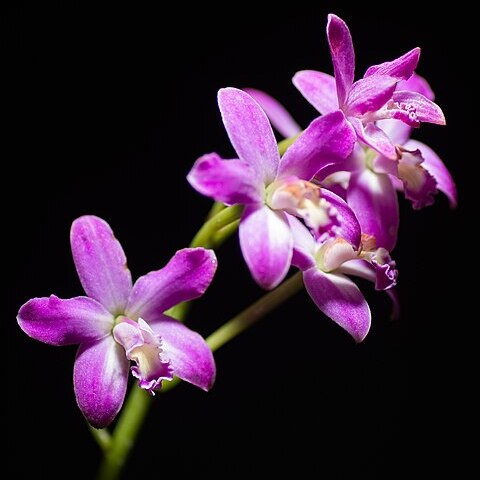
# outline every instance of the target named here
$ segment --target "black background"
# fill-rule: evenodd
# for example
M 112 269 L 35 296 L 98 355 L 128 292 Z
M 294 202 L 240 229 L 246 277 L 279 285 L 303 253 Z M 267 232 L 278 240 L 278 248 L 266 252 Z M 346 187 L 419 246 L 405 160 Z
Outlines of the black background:
M 216 90 L 225 86 L 262 88 L 281 100 L 304 126 L 316 115 L 291 84 L 293 73 L 306 68 L 332 72 L 325 34 L 326 16 L 331 10 L 343 17 L 351 28 L 357 55 L 357 78 L 370 65 L 394 58 L 417 45 L 424 49 L 418 72 L 429 80 L 446 115 L 449 127 L 424 126 L 415 137 L 430 144 L 447 163 L 459 185 L 460 208 L 453 212 L 440 194 L 434 206 L 416 213 L 403 200 L 399 245 L 394 253 L 400 270 L 401 321 L 388 321 L 389 301 L 366 284 L 362 285 L 373 311 L 373 327 L 361 346 L 317 311 L 305 293 L 299 294 L 246 333 L 217 352 L 218 379 L 209 395 L 185 384 L 165 396 L 158 396 L 126 471 L 125 479 L 145 473 L 154 478 L 173 473 L 180 475 L 198 472 L 223 475 L 296 473 L 300 478 L 392 478 L 421 470 L 428 473 L 439 460 L 426 455 L 434 439 L 444 441 L 443 420 L 433 414 L 449 391 L 449 351 L 455 342 L 448 332 L 464 329 L 468 319 L 453 314 L 461 299 L 455 295 L 462 280 L 455 280 L 470 244 L 462 222 L 469 195 L 468 180 L 473 177 L 464 136 L 467 90 L 452 42 L 463 42 L 452 15 L 391 11 L 376 6 L 338 7 L 330 2 L 304 9 L 300 2 L 287 10 L 264 14 L 240 5 L 154 8 L 35 7 L 9 10 L 2 28 L 2 61 L 7 82 L 4 136 L 9 170 L 2 175 L 4 185 L 15 193 L 3 191 L 6 278 L 8 286 L 8 308 L 2 321 L 8 325 L 8 358 L 3 362 L 8 403 L 2 422 L 7 423 L 12 473 L 49 478 L 93 478 L 100 455 L 75 404 L 71 378 L 75 347 L 54 348 L 35 342 L 22 333 L 14 320 L 19 306 L 32 297 L 54 294 L 67 298 L 82 293 L 70 255 L 68 236 L 71 221 L 82 214 L 96 214 L 107 220 L 124 246 L 134 278 L 164 265 L 176 250 L 187 245 L 209 208 L 209 202 L 191 189 L 184 178 L 196 157 L 214 150 L 227 157 L 233 155 L 216 106 Z M 263 293 L 250 279 L 234 237 L 218 252 L 219 268 L 215 281 L 187 323 L 206 336 Z

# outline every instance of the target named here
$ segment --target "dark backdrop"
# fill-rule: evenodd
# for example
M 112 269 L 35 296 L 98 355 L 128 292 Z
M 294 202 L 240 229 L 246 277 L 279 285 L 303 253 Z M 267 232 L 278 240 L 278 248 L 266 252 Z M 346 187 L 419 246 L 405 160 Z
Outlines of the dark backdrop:
M 82 214 L 96 214 L 108 220 L 125 248 L 134 277 L 161 267 L 177 249 L 186 246 L 208 210 L 210 202 L 191 189 L 184 178 L 195 159 L 207 151 L 232 154 L 216 105 L 216 91 L 223 86 L 254 86 L 266 90 L 281 100 L 304 126 L 316 115 L 289 81 L 297 70 L 309 68 L 332 72 L 325 33 L 326 13 L 334 11 L 350 24 L 357 53 L 357 77 L 371 64 L 391 59 L 418 45 L 424 49 L 418 72 L 428 78 L 447 117 L 449 128 L 426 126 L 415 136 L 431 144 L 451 168 L 460 188 L 460 208 L 453 213 L 440 194 L 435 206 L 416 213 L 403 201 L 399 245 L 395 254 L 400 270 L 401 320 L 388 321 L 389 305 L 384 295 L 363 284 L 373 312 L 372 330 L 364 343 L 356 346 L 346 333 L 318 312 L 303 292 L 216 354 L 219 380 L 208 395 L 186 384 L 156 401 L 124 476 L 204 473 L 224 475 L 296 473 L 300 478 L 393 478 L 421 468 L 427 471 L 439 460 L 424 454 L 435 438 L 443 442 L 442 423 L 430 413 L 448 390 L 445 332 L 463 327 L 460 317 L 452 329 L 456 281 L 452 277 L 461 265 L 464 207 L 467 202 L 467 162 L 463 137 L 464 86 L 454 57 L 449 56 L 456 33 L 448 15 L 431 17 L 414 11 L 391 12 L 373 7 L 340 8 L 327 1 L 318 7 L 301 9 L 301 2 L 269 16 L 241 6 L 144 8 L 37 7 L 11 10 L 2 28 L 7 127 L 4 131 L 9 172 L 3 173 L 4 191 L 4 240 L 10 242 L 3 255 L 7 265 L 8 305 L 3 321 L 8 327 L 8 357 L 3 361 L 8 404 L 3 416 L 11 446 L 12 473 L 49 478 L 92 478 L 100 455 L 76 406 L 70 379 L 76 347 L 54 348 L 33 341 L 21 332 L 14 319 L 20 305 L 32 297 L 54 294 L 68 298 L 82 293 L 70 255 L 68 237 L 71 221 Z M 196 305 L 187 324 L 206 335 L 263 293 L 250 279 L 234 237 L 219 252 L 219 273 L 204 299 Z

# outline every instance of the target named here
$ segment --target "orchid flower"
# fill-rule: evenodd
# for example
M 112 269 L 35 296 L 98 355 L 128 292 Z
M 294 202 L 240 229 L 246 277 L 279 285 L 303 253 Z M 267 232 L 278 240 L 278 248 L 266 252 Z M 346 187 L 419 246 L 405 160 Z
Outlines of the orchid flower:
M 257 102 L 245 92 L 234 88 L 227 88 L 219 90 L 218 101 L 224 125 L 239 158 L 225 161 L 215 153 L 207 154 L 197 160 L 187 178 L 191 185 L 199 192 L 225 204 L 241 204 L 245 205 L 239 228 L 239 234 L 241 250 L 252 275 L 259 285 L 268 289 L 274 288 L 284 279 L 290 266 L 293 249 L 293 238 L 287 218 L 287 212 L 300 217 L 320 236 L 341 228 L 341 219 L 338 212 L 342 211 L 342 200 L 334 195 L 324 192 L 316 185 L 310 181 L 321 167 L 333 164 L 347 157 L 352 150 L 355 139 L 354 131 L 341 111 L 336 111 L 315 120 L 284 154 L 281 160 L 275 138 L 267 116 Z
M 334 77 L 324 73 L 315 71 L 301 71 L 294 76 L 293 82 L 302 94 L 320 113 L 325 114 L 341 109 L 355 130 L 358 139 L 387 158 L 397 159 L 397 150 L 386 134 L 375 122 L 382 119 L 392 118 L 400 120 L 413 127 L 417 127 L 423 122 L 445 125 L 445 120 L 441 109 L 424 95 L 415 91 L 397 89 L 397 83 L 411 77 L 417 65 L 420 54 L 420 48 L 413 49 L 395 60 L 370 67 L 362 78 L 354 83 L 355 57 L 351 34 L 345 22 L 331 13 L 328 18 L 327 33 L 334 69 Z
M 342 237 L 330 238 L 322 242 L 316 241 L 306 227 L 294 217 L 288 216 L 294 239 L 294 251 L 292 263 L 303 271 L 303 279 L 307 292 L 320 310 L 348 332 L 357 342 L 361 342 L 366 336 L 369 330 L 371 322 L 371 314 L 369 306 L 359 289 L 346 275 L 358 276 L 374 282 L 376 290 L 388 290 L 395 286 L 398 273 L 388 252 L 383 248 L 376 248 L 374 238 L 364 235 L 359 250 L 347 239 Z M 344 231 L 349 233 L 349 238 L 356 238 L 360 233 L 360 224 L 352 219 Z M 391 296 L 395 305 L 395 297 Z
M 345 198 L 356 214 L 363 231 L 375 237 L 377 244 L 391 251 L 396 244 L 399 221 L 399 210 L 396 189 L 404 192 L 405 197 L 411 201 L 413 208 L 418 209 L 433 204 L 437 190 L 441 191 L 448 197 L 451 207 L 456 207 L 457 195 L 454 180 L 445 165 L 434 151 L 425 144 L 408 138 L 412 131 L 412 127 L 393 119 L 388 119 L 377 122 L 388 135 L 398 152 L 398 158 L 393 161 L 373 150 L 357 144 L 351 156 L 345 164 L 345 169 L 350 172 L 347 176 L 335 174 L 325 178 L 319 178 L 321 184 L 327 186 L 338 180 L 343 181 L 347 180 Z M 410 90 L 421 92 L 431 100 L 435 98 L 427 82 L 421 77 L 415 74 L 408 81 L 399 83 L 400 89 L 405 82 Z M 376 216 L 370 213 L 376 211 Z
M 34 339 L 53 345 L 80 344 L 75 361 L 73 378 L 75 395 L 79 408 L 92 426 L 102 428 L 111 423 L 123 405 L 128 379 L 129 361 L 135 362 L 130 371 L 139 381 L 139 387 L 151 393 L 160 388 L 163 380 L 172 380 L 174 375 L 205 390 L 212 388 L 215 377 L 215 363 L 210 349 L 202 337 L 178 321 L 164 314 L 167 309 L 181 302 L 197 298 L 203 294 L 210 283 L 216 270 L 217 262 L 213 251 L 200 248 L 179 250 L 165 267 L 141 277 L 133 284 L 122 247 L 105 221 L 95 216 L 83 216 L 73 222 L 71 233 L 71 245 L 74 263 L 86 295 L 63 300 L 55 296 L 31 299 L 21 307 L 17 319 L 22 330 Z
M 375 237 L 377 246 L 392 250 L 396 244 L 399 222 L 399 209 L 396 189 L 404 192 L 406 198 L 411 200 L 414 208 L 418 209 L 432 204 L 434 194 L 441 190 L 448 198 L 452 207 L 456 207 L 457 195 L 454 180 L 445 165 L 434 151 L 426 145 L 409 137 L 412 132 L 412 127 L 398 120 L 388 119 L 377 122 L 394 144 L 398 154 L 395 160 L 389 159 L 358 141 L 351 155 L 342 165 L 337 164 L 327 166 L 317 174 L 316 178 L 323 187 L 330 189 L 345 199 L 355 212 L 364 233 Z M 273 125 L 282 135 L 291 137 L 299 134 L 302 130 L 284 107 L 275 99 L 264 92 L 253 89 L 246 90 L 260 103 Z M 426 80 L 414 73 L 409 80 L 398 82 L 397 88 L 420 93 L 430 100 L 434 101 L 434 94 Z

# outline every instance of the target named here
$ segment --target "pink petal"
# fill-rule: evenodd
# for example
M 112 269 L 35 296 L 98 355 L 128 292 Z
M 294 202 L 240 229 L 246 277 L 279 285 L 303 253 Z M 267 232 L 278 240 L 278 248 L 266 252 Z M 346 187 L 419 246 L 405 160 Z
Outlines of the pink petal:
M 420 57 L 421 49 L 417 47 L 408 52 L 402 56 L 394 60 L 370 67 L 365 74 L 365 78 L 373 75 L 377 76 L 386 75 L 396 78 L 398 80 L 408 80 L 412 75 L 418 63 Z
M 421 122 L 426 122 L 441 125 L 446 125 L 445 116 L 439 106 L 419 93 L 408 91 L 396 91 L 393 95 L 393 105 L 388 107 L 390 118 L 395 118 L 404 122 L 413 127 L 418 127 Z
M 287 215 L 289 224 L 293 235 L 293 248 L 292 265 L 296 266 L 305 271 L 315 265 L 315 257 L 316 243 L 314 237 L 302 222 L 292 215 Z
M 355 64 L 355 57 L 352 39 L 348 27 L 344 21 L 334 14 L 328 15 L 327 33 L 334 69 L 338 98 L 338 102 L 341 108 L 345 103 L 354 80 Z
M 391 141 L 383 131 L 373 123 L 368 123 L 365 127 L 361 121 L 353 117 L 349 117 L 348 119 L 353 126 L 357 134 L 359 140 L 386 157 L 393 160 L 397 159 L 398 155 L 395 147 Z
M 66 345 L 77 344 L 89 340 L 97 340 L 109 334 L 113 326 L 114 318 L 99 302 L 87 297 L 78 297 L 64 300 L 54 296 L 32 299 L 21 307 L 17 319 L 19 325 L 24 332 L 31 337 L 42 342 L 53 345 Z
M 337 215 L 338 226 L 334 228 L 335 235 L 344 239 L 357 249 L 360 246 L 361 238 L 361 233 L 362 233 L 358 219 L 351 207 L 340 197 L 334 193 L 326 189 L 322 189 L 322 196 L 329 204 L 335 208 Z
M 127 317 L 136 320 L 141 317 L 149 323 L 163 314 L 164 311 L 179 303 L 197 298 L 203 294 L 211 283 L 217 267 L 217 261 L 214 251 L 202 248 L 187 248 L 176 252 L 165 268 L 151 272 L 137 280 L 130 295 L 125 313 Z
M 296 73 L 292 80 L 294 84 L 307 101 L 321 113 L 326 114 L 333 112 L 339 109 L 336 86 L 334 77 L 325 73 L 310 70 L 308 71 L 301 71 Z
M 402 145 L 408 140 L 410 136 L 413 128 L 400 120 L 392 119 L 384 119 L 376 122 L 377 127 L 378 127 L 384 132 L 394 145 Z
M 224 124 L 230 139 L 240 159 L 248 163 L 257 171 L 260 178 L 266 183 L 270 183 L 275 178 L 280 157 L 276 141 L 271 126 L 265 113 L 256 101 L 244 91 L 233 88 L 225 88 L 218 91 L 218 101 Z
M 388 290 L 396 285 L 398 276 L 398 272 L 396 269 L 396 262 L 391 257 L 388 251 L 383 248 L 378 248 L 376 252 L 370 257 L 370 262 L 374 269 L 376 274 L 375 286 L 376 290 Z
M 316 255 L 316 262 L 320 269 L 325 272 L 332 272 L 340 267 L 345 262 L 358 258 L 358 252 L 355 251 L 351 244 L 342 238 L 338 238 L 330 239 L 322 244 Z
M 117 415 L 123 403 L 127 387 L 129 367 L 129 363 L 125 356 L 125 350 L 115 342 L 111 335 L 98 342 L 88 342 L 80 345 L 74 365 L 74 388 L 78 406 L 89 423 L 96 428 L 103 428 L 109 425 Z
M 398 164 L 398 178 L 403 182 L 405 197 L 412 201 L 412 205 L 414 209 L 419 209 L 433 204 L 434 200 L 433 196 L 437 193 L 437 183 L 433 176 L 424 168 L 423 164 L 424 160 L 419 149 L 410 151 L 402 147 L 400 150 L 402 154 Z
M 267 205 L 260 208 L 246 207 L 239 226 L 239 236 L 242 253 L 253 277 L 258 284 L 266 289 L 273 289 L 285 278 L 290 266 L 293 249 L 293 239 L 285 213 L 281 211 L 272 211 Z
M 215 153 L 211 153 L 200 157 L 195 163 L 187 177 L 187 179 L 193 188 L 202 194 L 210 197 L 218 201 L 231 205 L 236 203 L 240 204 L 259 203 L 262 199 L 264 186 L 253 167 L 247 163 L 237 159 L 231 160 L 223 160 Z
M 111 228 L 103 219 L 91 215 L 80 217 L 72 223 L 70 239 L 73 257 L 80 280 L 85 291 L 88 296 L 98 301 L 108 309 L 112 314 L 117 315 L 123 313 L 132 285 L 131 275 L 126 262 L 126 257 L 120 243 L 115 237 Z
M 326 315 L 347 331 L 357 342 L 361 342 L 366 336 L 370 328 L 371 320 L 371 315 L 369 307 L 364 297 L 356 285 L 344 275 L 327 273 L 322 272 L 316 268 L 312 268 L 304 272 L 304 281 L 306 289 L 312 299 L 320 310 Z
M 328 165 L 338 163 L 349 155 L 353 149 L 355 141 L 355 132 L 341 111 L 337 110 L 314 120 L 298 139 L 289 147 L 281 159 L 277 178 L 285 178 L 295 176 L 306 181 L 312 179 L 318 171 Z
M 355 276 L 369 281 L 373 283 L 377 283 L 377 275 L 373 266 L 363 260 L 353 260 L 342 265 L 339 270 L 343 274 Z M 392 306 L 391 319 L 398 319 L 400 315 L 400 305 L 398 295 L 395 287 L 393 287 L 383 291 L 388 295 L 392 302 Z
M 387 174 L 377 174 L 365 168 L 364 171 L 352 174 L 347 192 L 347 202 L 354 211 L 359 222 L 363 233 L 375 237 L 377 247 L 382 247 L 391 252 L 396 244 L 399 222 L 399 211 L 397 194 Z
M 387 76 L 372 76 L 357 81 L 353 84 L 347 101 L 348 109 L 345 113 L 349 116 L 361 116 L 370 112 L 375 112 L 385 105 L 391 99 L 396 87 L 397 81 L 395 78 Z
M 189 329 L 185 325 L 174 319 L 167 316 L 163 316 L 153 321 L 150 325 L 155 334 L 160 337 L 162 344 L 162 348 L 172 367 L 174 375 L 206 391 L 210 390 L 214 384 L 216 373 L 216 368 L 214 359 L 211 350 L 203 338 L 197 333 Z
M 426 80 L 418 74 L 415 73 L 407 80 L 402 81 L 397 84 L 397 90 L 407 91 L 411 91 L 419 93 L 425 97 L 429 100 L 434 101 L 435 97 L 435 94 Z
M 148 324 L 143 319 L 139 318 L 138 323 L 125 318 L 125 320 L 116 325 L 112 332 L 116 342 L 123 346 L 127 358 L 137 363 L 131 369 L 132 375 L 139 380 L 139 387 L 145 389 L 154 396 L 154 390 L 161 388 L 163 380 L 171 381 L 173 378 L 172 367 L 169 360 L 166 357 L 161 338 L 156 335 Z
M 251 88 L 246 88 L 245 91 L 262 107 L 274 128 L 282 135 L 286 138 L 292 137 L 300 133 L 302 130 L 298 124 L 293 118 L 283 105 L 282 105 L 274 98 L 265 92 Z
M 421 153 L 424 161 L 421 165 L 434 177 L 437 183 L 437 188 L 445 194 L 449 200 L 452 208 L 456 208 L 458 199 L 456 186 L 452 176 L 442 161 L 438 156 L 431 148 L 424 144 L 415 140 L 410 140 L 405 144 L 405 148 L 412 150 L 418 149 Z

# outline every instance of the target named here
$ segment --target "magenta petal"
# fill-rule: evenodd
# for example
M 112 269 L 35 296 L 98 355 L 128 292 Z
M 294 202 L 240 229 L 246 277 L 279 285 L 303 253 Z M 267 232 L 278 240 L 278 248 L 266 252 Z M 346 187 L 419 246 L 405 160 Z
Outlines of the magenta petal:
M 216 200 L 230 205 L 238 203 L 241 204 L 256 203 L 261 202 L 264 186 L 253 167 L 245 162 L 236 159 L 232 160 L 223 160 L 215 153 L 204 155 L 197 160 L 188 175 L 187 179 L 193 188 L 202 194 L 210 197 Z
M 367 169 L 361 172 L 352 174 L 347 192 L 347 202 L 355 213 L 362 229 L 362 233 L 374 236 L 376 240 L 376 246 L 384 248 L 389 251 L 392 251 L 396 243 L 399 223 L 399 211 L 397 194 L 387 174 L 377 174 Z
M 407 91 L 411 91 L 419 93 L 428 99 L 434 102 L 435 94 L 426 80 L 418 74 L 414 73 L 408 80 L 399 82 L 397 85 L 397 90 Z
M 337 213 L 337 218 L 338 226 L 333 227 L 335 235 L 344 239 L 356 248 L 359 248 L 361 240 L 361 233 L 362 233 L 359 222 L 352 208 L 340 197 L 334 193 L 326 189 L 322 189 L 322 197 L 328 201 L 330 205 L 334 207 Z
M 343 274 L 355 276 L 369 281 L 376 284 L 378 278 L 377 273 L 372 265 L 363 260 L 353 260 L 343 264 L 339 270 Z M 388 295 L 392 302 L 392 308 L 391 319 L 398 319 L 400 315 L 400 304 L 397 292 L 394 286 L 393 287 L 383 291 Z
M 159 336 L 161 340 L 161 347 L 173 370 L 174 375 L 206 391 L 210 390 L 214 383 L 216 374 L 216 367 L 212 352 L 203 338 L 197 333 L 191 330 L 177 320 L 167 316 L 163 316 L 150 324 L 150 325 L 155 334 Z
M 395 286 L 397 281 L 398 273 L 396 269 L 396 262 L 391 257 L 388 251 L 383 248 L 379 248 L 371 258 L 370 260 L 376 274 L 375 286 L 376 290 L 387 290 Z
M 349 117 L 348 119 L 354 127 L 359 140 L 386 157 L 393 160 L 397 159 L 398 155 L 395 147 L 391 141 L 383 131 L 373 123 L 369 123 L 364 127 L 361 121 L 353 117 Z
M 21 307 L 17 319 L 19 325 L 24 332 L 31 337 L 42 342 L 53 345 L 64 345 L 77 344 L 89 340 L 97 340 L 109 334 L 113 326 L 114 318 L 99 302 L 87 297 L 78 297 L 63 300 L 53 295 L 49 297 L 35 298 L 30 300 Z
M 287 214 L 288 220 L 293 236 L 293 249 L 292 264 L 302 270 L 306 270 L 315 265 L 315 257 L 316 243 L 314 237 L 302 222 L 295 217 Z
M 262 107 L 274 128 L 282 135 L 286 138 L 292 137 L 300 133 L 302 130 L 298 124 L 284 107 L 274 98 L 265 92 L 251 88 L 245 88 L 244 90 Z
M 395 78 L 398 80 L 408 80 L 412 75 L 418 63 L 420 57 L 421 49 L 417 47 L 413 49 L 397 59 L 377 65 L 369 67 L 364 77 L 374 76 L 387 75 Z
M 261 179 L 266 183 L 270 183 L 275 178 L 280 157 L 276 141 L 269 121 L 264 111 L 254 99 L 244 91 L 233 88 L 225 88 L 218 91 L 218 102 L 224 124 L 230 139 L 240 159 L 250 164 L 258 173 Z
M 398 164 L 398 178 L 402 180 L 404 193 L 406 198 L 412 201 L 412 205 L 414 209 L 419 209 L 430 205 L 434 203 L 434 196 L 437 192 L 437 183 L 433 176 L 423 166 L 424 159 L 419 149 L 415 150 L 409 151 L 404 148 L 400 148 L 402 154 Z
M 293 239 L 285 213 L 281 211 L 274 211 L 265 205 L 259 208 L 253 207 L 246 207 L 239 226 L 239 236 L 242 253 L 253 277 L 258 284 L 266 289 L 273 289 L 285 278 L 290 266 L 293 249 Z
M 402 145 L 408 140 L 410 136 L 413 128 L 400 120 L 392 119 L 384 119 L 376 122 L 377 127 L 378 127 L 384 132 L 394 145 Z
M 335 79 L 333 76 L 321 72 L 308 70 L 310 71 L 301 71 L 296 73 L 292 80 L 294 84 L 307 101 L 321 113 L 326 114 L 333 112 L 339 109 Z
M 334 14 L 328 15 L 327 33 L 334 69 L 338 98 L 338 102 L 341 108 L 344 105 L 349 94 L 351 85 L 353 84 L 355 68 L 355 57 L 352 39 L 348 27 L 344 21 Z
M 153 271 L 139 278 L 133 287 L 126 310 L 126 316 L 134 320 L 140 317 L 149 323 L 161 315 L 166 310 L 179 303 L 197 298 L 203 294 L 213 279 L 217 266 L 217 261 L 214 251 L 202 248 L 188 248 L 177 251 L 165 267 L 157 271 Z
M 324 273 L 314 267 L 306 271 L 303 276 L 306 289 L 312 299 L 321 311 L 349 333 L 354 338 L 356 342 L 361 342 L 366 336 L 370 328 L 371 320 L 371 315 L 369 307 L 364 297 L 356 285 L 344 275 Z
M 401 120 L 414 127 L 418 126 L 420 122 L 426 122 L 441 125 L 446 125 L 445 116 L 439 106 L 419 93 L 408 91 L 396 91 L 393 95 L 393 100 L 394 104 L 392 108 L 391 117 Z
M 425 161 L 420 165 L 429 172 L 433 176 L 437 183 L 437 188 L 445 194 L 449 200 L 452 208 L 456 207 L 458 198 L 457 195 L 456 185 L 450 173 L 442 161 L 432 149 L 426 145 L 420 142 L 414 140 L 410 140 L 405 144 L 405 148 L 409 150 L 420 150 L 422 156 Z
M 123 313 L 132 285 L 131 275 L 126 262 L 126 257 L 120 243 L 115 237 L 111 228 L 103 219 L 90 215 L 78 218 L 72 223 L 70 238 L 73 257 L 80 280 L 85 291 L 88 296 L 98 301 L 108 309 L 114 315 Z
M 90 342 L 79 345 L 74 367 L 74 388 L 78 406 L 89 423 L 96 428 L 103 428 L 108 426 L 116 416 L 123 403 L 127 387 L 129 367 L 129 363 L 125 356 L 125 350 L 115 342 L 111 335 L 98 342 Z
M 303 180 L 310 180 L 320 170 L 326 166 L 339 162 L 347 157 L 353 149 L 355 141 L 355 133 L 342 111 L 338 110 L 315 119 L 298 139 L 289 147 L 281 159 L 277 178 L 284 178 L 295 176 Z
M 387 76 L 372 76 L 357 81 L 353 84 L 347 101 L 348 107 L 347 115 L 360 116 L 370 112 L 374 112 L 378 110 L 386 104 L 391 99 L 396 87 L 397 79 Z
M 125 349 L 126 357 L 136 363 L 131 369 L 132 375 L 139 380 L 139 387 L 148 391 L 154 396 L 154 390 L 160 388 L 163 380 L 169 381 L 173 379 L 172 367 L 164 352 L 161 339 L 153 332 L 151 328 L 141 317 L 137 322 L 126 319 L 116 325 L 113 331 L 114 339 Z

